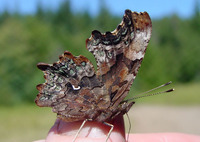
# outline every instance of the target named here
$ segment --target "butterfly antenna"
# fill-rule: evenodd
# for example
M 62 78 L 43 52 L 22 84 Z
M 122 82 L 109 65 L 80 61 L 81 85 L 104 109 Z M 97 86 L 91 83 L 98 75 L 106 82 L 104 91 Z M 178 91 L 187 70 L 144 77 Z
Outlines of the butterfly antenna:
M 164 91 L 151 94 L 144 95 L 140 96 L 133 97 L 133 98 L 128 100 L 128 101 L 131 100 L 137 99 L 149 96 L 153 96 L 156 95 L 170 92 L 174 91 L 173 87 L 172 89 L 171 89 Z
M 150 94 L 146 94 L 150 92 L 151 92 L 160 88 L 168 85 L 172 83 L 172 81 L 168 82 L 159 86 L 152 89 L 144 92 L 133 97 L 133 98 L 125 100 L 127 101 L 134 100 L 140 98 L 147 97 L 148 96 L 152 96 L 156 95 L 170 92 L 174 91 L 174 88 L 160 92 Z

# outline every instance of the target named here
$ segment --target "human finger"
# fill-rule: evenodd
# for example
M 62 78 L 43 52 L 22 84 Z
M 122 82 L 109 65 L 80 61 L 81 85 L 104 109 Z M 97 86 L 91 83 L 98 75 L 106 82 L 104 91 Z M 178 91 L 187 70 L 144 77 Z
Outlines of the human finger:
M 54 125 L 51 129 L 46 139 L 46 142 L 53 142 L 72 141 L 74 139 L 76 134 L 82 123 L 83 122 L 65 122 L 59 119 L 57 119 Z M 88 121 L 83 127 L 78 135 L 77 139 L 76 137 L 76 142 L 101 142 L 105 142 L 108 133 L 111 128 L 112 127 L 107 126 L 104 124 L 97 122 L 91 121 L 93 122 Z M 113 131 L 112 131 L 110 136 L 108 142 L 110 141 L 121 142 L 125 141 L 125 132 L 124 127 L 123 116 L 119 116 L 119 117 L 110 122 L 114 127 Z
M 200 142 L 200 136 L 188 134 L 178 133 L 154 133 L 150 134 L 131 134 L 130 133 L 128 142 L 142 142 L 140 141 L 145 142 Z

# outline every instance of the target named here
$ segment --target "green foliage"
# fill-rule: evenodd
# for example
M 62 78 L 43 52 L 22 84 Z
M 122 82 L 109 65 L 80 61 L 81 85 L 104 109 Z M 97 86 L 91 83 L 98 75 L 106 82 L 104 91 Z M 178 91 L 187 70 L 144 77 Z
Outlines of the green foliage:
M 36 19 L 31 17 L 27 17 L 25 22 L 21 22 L 20 20 L 13 18 L 8 19 L 2 24 L 0 28 L 2 32 L 0 34 L 0 39 L 1 57 L 0 55 L 1 68 L 0 75 L 1 73 L 1 78 L 0 82 L 1 86 L 1 95 L 0 104 L 8 104 L 19 103 L 25 100 L 33 101 L 33 97 L 28 94 L 36 93 L 35 89 L 32 85 L 37 83 L 33 82 L 35 79 L 37 71 L 36 68 L 36 63 L 43 60 L 48 57 L 51 52 L 54 40 L 53 40 L 50 28 L 46 25 L 42 24 L 41 22 Z
M 121 20 L 121 17 L 112 16 L 102 1 L 99 15 L 92 17 L 86 10 L 82 13 L 72 13 L 70 5 L 70 0 L 65 0 L 56 11 L 52 11 L 41 6 L 39 2 L 37 9 L 36 15 L 21 15 L 17 13 L 11 15 L 8 10 L 0 14 L 0 62 L 1 66 L 0 75 L 0 103 L 4 105 L 18 104 L 24 102 L 33 102 L 34 99 L 37 93 L 35 86 L 40 83 L 44 82 L 43 75 L 36 67 L 37 62 L 44 62 L 51 63 L 58 60 L 58 55 L 62 54 L 65 49 L 76 55 L 80 55 L 81 54 L 87 57 L 95 64 L 94 57 L 85 49 L 85 39 L 89 38 L 92 30 L 96 29 L 102 32 L 110 31 L 114 30 Z M 152 38 L 142 65 L 135 83 L 136 88 L 140 89 L 144 88 L 148 88 L 171 80 L 177 82 L 185 82 L 200 81 L 200 62 L 199 58 L 200 52 L 199 44 L 200 30 L 200 21 L 199 6 L 198 4 L 194 11 L 194 15 L 188 19 L 181 19 L 177 16 L 165 17 L 163 19 L 153 20 L 153 31 Z

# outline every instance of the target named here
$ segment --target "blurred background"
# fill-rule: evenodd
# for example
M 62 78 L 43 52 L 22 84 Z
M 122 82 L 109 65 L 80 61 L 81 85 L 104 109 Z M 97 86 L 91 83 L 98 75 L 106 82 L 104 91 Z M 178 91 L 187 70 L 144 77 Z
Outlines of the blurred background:
M 200 51 L 200 0 L 165 1 L 153 0 L 150 1 L 146 0 L 139 1 L 133 0 L 128 0 L 124 1 L 120 0 L 86 0 L 82 1 L 78 0 L 8 0 L 0 0 L 0 100 L 0 139 L 5 142 L 16 141 L 25 142 L 40 139 L 45 137 L 49 129 L 54 122 L 56 115 L 52 113 L 50 108 L 39 108 L 34 104 L 34 100 L 37 94 L 36 85 L 44 82 L 43 73 L 37 69 L 36 64 L 40 62 L 52 63 L 57 61 L 59 56 L 66 50 L 70 51 L 75 55 L 83 55 L 89 58 L 95 64 L 94 57 L 85 49 L 85 40 L 90 37 L 92 30 L 98 30 L 102 32 L 113 31 L 121 21 L 125 10 L 126 9 L 139 12 L 147 11 L 152 19 L 153 27 L 153 34 L 140 70 L 130 92 L 128 97 L 132 97 L 137 94 L 169 81 L 175 82 L 170 86 L 176 89 L 173 93 L 136 100 L 136 104 L 131 110 L 129 114 L 132 122 L 132 128 L 131 132 L 181 132 L 200 135 L 200 125 L 199 121 L 200 117 Z

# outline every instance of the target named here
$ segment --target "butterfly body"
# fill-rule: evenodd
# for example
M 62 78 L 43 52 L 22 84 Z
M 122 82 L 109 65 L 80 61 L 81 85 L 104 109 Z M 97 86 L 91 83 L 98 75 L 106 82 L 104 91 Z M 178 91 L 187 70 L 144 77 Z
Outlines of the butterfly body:
M 123 100 L 127 95 L 141 65 L 151 34 L 152 24 L 149 15 L 145 12 L 141 13 L 131 12 L 130 10 L 126 10 L 122 22 L 118 25 L 117 29 L 112 32 L 107 32 L 103 34 L 98 31 L 93 31 L 91 37 L 86 40 L 86 47 L 95 57 L 97 64 L 97 71 L 95 71 L 91 62 L 85 56 L 73 56 L 70 52 L 66 51 L 59 57 L 59 61 L 53 64 L 40 63 L 37 65 L 39 69 L 43 71 L 46 82 L 37 86 L 39 93 L 36 98 L 35 101 L 38 106 L 45 107 L 52 107 L 53 112 L 57 113 L 58 117 L 65 121 L 70 122 L 88 119 L 95 121 L 103 122 L 110 121 L 120 114 L 126 114 L 134 103 L 135 102 L 127 102 Z

